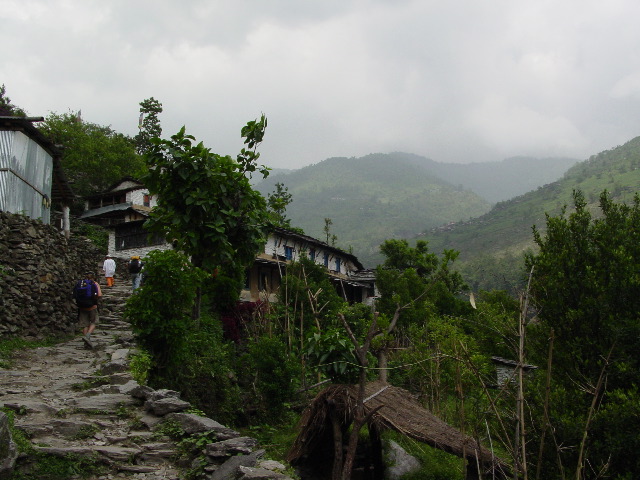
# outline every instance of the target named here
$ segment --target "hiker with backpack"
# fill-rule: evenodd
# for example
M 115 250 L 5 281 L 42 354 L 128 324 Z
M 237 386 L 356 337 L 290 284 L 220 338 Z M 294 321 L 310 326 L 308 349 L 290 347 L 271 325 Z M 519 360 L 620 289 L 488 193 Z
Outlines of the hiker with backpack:
M 93 348 L 93 344 L 91 340 L 91 336 L 98 322 L 98 304 L 102 293 L 99 285 L 95 278 L 94 274 L 90 272 L 86 274 L 84 279 L 77 281 L 73 289 L 73 297 L 78 308 L 78 321 L 79 325 L 82 329 L 84 343 L 87 348 Z
M 131 276 L 132 284 L 132 288 L 133 292 L 140 287 L 142 276 L 143 262 L 141 261 L 139 256 L 132 256 L 128 264 L 128 269 Z

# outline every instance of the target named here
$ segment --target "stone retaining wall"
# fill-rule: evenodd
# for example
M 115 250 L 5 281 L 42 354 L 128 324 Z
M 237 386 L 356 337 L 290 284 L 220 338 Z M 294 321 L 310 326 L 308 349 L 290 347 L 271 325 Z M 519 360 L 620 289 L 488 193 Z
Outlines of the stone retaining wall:
M 75 281 L 89 271 L 96 271 L 104 255 L 91 242 L 83 237 L 66 238 L 56 228 L 25 216 L 0 211 L 0 337 L 10 334 L 39 337 L 47 335 L 73 332 L 76 328 L 77 310 L 71 298 L 71 292 Z

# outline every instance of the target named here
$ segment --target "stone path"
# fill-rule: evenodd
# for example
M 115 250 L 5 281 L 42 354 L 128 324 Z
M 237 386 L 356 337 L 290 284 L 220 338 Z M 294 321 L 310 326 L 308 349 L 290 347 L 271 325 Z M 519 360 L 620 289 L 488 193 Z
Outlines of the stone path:
M 128 373 L 128 358 L 135 348 L 129 325 L 120 319 L 124 301 L 130 293 L 130 284 L 103 289 L 103 303 L 100 314 L 100 324 L 92 336 L 94 350 L 86 349 L 80 335 L 55 346 L 17 352 L 9 370 L 0 369 L 0 405 L 15 410 L 15 425 L 26 433 L 37 451 L 56 456 L 76 455 L 90 457 L 107 466 L 107 472 L 89 480 L 124 479 L 178 479 L 190 465 L 176 465 L 177 447 L 173 440 L 154 431 L 154 427 L 167 415 L 190 433 L 214 432 L 216 442 L 206 446 L 206 478 L 259 478 L 237 475 L 240 471 L 261 470 L 265 468 L 254 468 L 263 451 L 254 451 L 256 442 L 208 418 L 182 413 L 190 404 L 179 399 L 178 392 L 151 389 L 137 384 Z M 234 460 L 233 472 L 226 475 L 224 466 L 231 472 L 226 460 L 245 456 L 246 462 Z M 288 478 L 281 474 L 271 471 L 271 478 Z M 17 464 L 28 463 L 29 458 L 21 458 Z M 276 464 L 276 469 L 285 467 Z

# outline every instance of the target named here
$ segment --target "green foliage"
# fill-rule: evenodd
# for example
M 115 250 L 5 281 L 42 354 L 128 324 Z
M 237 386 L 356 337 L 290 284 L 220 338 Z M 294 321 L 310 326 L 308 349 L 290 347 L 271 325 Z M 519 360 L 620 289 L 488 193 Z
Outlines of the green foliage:
M 438 313 L 455 314 L 468 312 L 466 305 L 455 298 L 455 294 L 466 287 L 459 273 L 450 270 L 449 265 L 455 261 L 458 252 L 445 251 L 441 260 L 433 253 L 429 252 L 427 241 L 418 241 L 415 247 L 410 247 L 406 240 L 387 240 L 381 246 L 381 250 L 386 256 L 385 262 L 376 270 L 376 283 L 381 295 L 377 307 L 380 312 L 391 319 L 400 307 L 400 325 L 407 325 Z
M 629 432 L 640 428 L 637 415 L 640 362 L 637 352 L 640 347 L 640 245 L 637 238 L 640 227 L 640 199 L 636 193 L 632 205 L 614 203 L 606 191 L 600 195 L 601 217 L 594 218 L 582 193 L 574 193 L 574 212 L 554 217 L 548 215 L 545 236 L 535 229 L 534 238 L 540 249 L 538 254 L 527 256 L 527 268 L 534 267 L 532 292 L 541 309 L 539 325 L 532 329 L 533 358 L 545 366 L 544 355 L 552 329 L 554 334 L 553 362 L 551 382 L 551 419 L 559 443 L 576 446 L 581 441 L 593 395 L 597 394 L 599 401 L 591 427 L 597 435 L 589 434 L 586 452 L 589 465 L 596 470 L 608 465 L 607 473 L 612 476 L 640 475 L 639 465 L 629 459 L 629 453 L 640 447 L 640 440 Z M 574 450 L 560 454 L 566 468 L 576 468 L 577 456 Z M 595 391 L 596 381 L 605 368 L 607 377 L 602 391 Z M 547 468 L 554 467 L 555 451 L 548 451 L 543 459 Z
M 458 265 L 464 271 L 466 280 L 479 289 L 508 289 L 513 292 L 524 289 L 526 275 L 521 270 L 523 251 L 536 248 L 530 233 L 532 225 L 544 225 L 546 213 L 559 216 L 563 206 L 573 204 L 573 190 L 581 190 L 590 210 L 597 210 L 599 195 L 604 190 L 609 191 L 614 201 L 631 204 L 640 181 L 640 136 L 625 144 L 593 156 L 588 160 L 576 164 L 559 180 L 545 185 L 510 200 L 497 203 L 490 212 L 479 217 L 435 230 L 426 231 L 425 235 L 433 249 L 453 248 L 461 252 Z
M 5 116 L 13 116 L 24 117 L 26 116 L 26 112 L 20 108 L 12 104 L 11 100 L 6 94 L 6 88 L 3 83 L 0 87 L 0 115 Z
M 139 125 L 139 132 L 135 137 L 136 150 L 138 154 L 143 155 L 152 149 L 152 139 L 161 137 L 162 129 L 157 115 L 163 112 L 162 104 L 157 100 L 151 97 L 140 102 L 140 115 L 141 121 Z
M 145 172 L 144 161 L 136 154 L 134 142 L 128 137 L 115 131 L 110 127 L 83 121 L 75 114 L 71 113 L 61 114 L 51 113 L 39 127 L 42 131 L 51 141 L 64 147 L 62 161 L 65 174 L 72 185 L 75 194 L 82 198 L 105 190 L 115 182 L 126 176 L 139 176 Z M 82 210 L 83 205 L 76 205 L 77 209 Z
M 325 325 L 337 322 L 337 315 L 345 303 L 340 297 L 329 279 L 324 267 L 303 256 L 299 261 L 288 265 L 286 274 L 283 278 L 278 293 L 279 301 L 290 316 L 295 316 L 297 325 L 302 318 L 304 332 L 307 332 L 321 324 Z
M 295 397 L 295 393 L 299 385 L 300 365 L 296 357 L 290 354 L 286 344 L 279 337 L 264 336 L 250 340 L 247 345 L 247 351 L 240 359 L 240 367 L 239 372 L 243 372 L 241 381 L 245 388 L 245 393 L 251 393 L 251 400 L 247 403 L 258 411 L 256 417 L 263 420 L 276 421 L 283 418 L 288 411 L 289 404 Z
M 26 349 L 31 349 L 41 347 L 54 345 L 60 341 L 60 339 L 52 338 L 48 338 L 37 340 L 27 340 L 17 336 L 13 337 L 7 337 L 0 339 L 0 368 L 9 368 L 11 364 L 11 359 L 13 352 Z
M 430 446 L 405 437 L 393 431 L 385 432 L 383 437 L 385 442 L 394 441 L 399 445 L 409 454 L 417 458 L 421 464 L 421 468 L 417 471 L 403 476 L 403 480 L 457 480 L 463 477 L 464 460 L 460 458 Z M 388 457 L 384 459 L 387 465 L 391 464 L 391 459 Z
M 149 353 L 142 349 L 138 349 L 132 356 L 129 363 L 129 367 L 132 377 L 138 384 L 143 385 L 147 384 L 149 374 L 152 364 L 152 358 Z
M 195 138 L 186 134 L 184 127 L 169 140 L 154 139 L 153 147 L 145 157 L 149 170 L 142 180 L 152 193 L 158 195 L 158 203 L 145 225 L 151 232 L 158 232 L 175 241 L 179 249 L 191 257 L 194 264 L 211 272 L 218 268 L 225 272 L 240 272 L 254 260 L 256 253 L 264 244 L 267 215 L 266 202 L 260 194 L 252 189 L 247 175 L 259 168 L 255 163 L 260 154 L 243 148 L 236 160 L 213 153 L 201 143 L 194 145 Z M 249 149 L 255 149 L 262 139 L 267 123 L 263 115 L 260 121 L 250 122 L 241 130 Z M 262 166 L 260 170 L 265 177 L 269 172 Z
M 274 191 L 267 196 L 267 203 L 268 209 L 272 224 L 275 226 L 288 229 L 291 228 L 291 221 L 286 218 L 286 211 L 287 207 L 292 201 L 292 195 L 288 192 L 288 188 L 281 183 L 276 183 Z
M 240 399 L 240 391 L 234 370 L 235 362 L 235 348 L 233 344 L 224 340 L 220 320 L 204 315 L 184 333 L 184 340 L 174 349 L 163 370 L 150 378 L 149 383 L 154 386 L 174 389 L 181 392 L 181 397 L 221 423 L 234 424 L 242 414 L 244 406 Z
M 357 382 L 359 373 L 359 364 L 354 351 L 354 347 L 345 330 L 344 327 L 332 327 L 319 332 L 312 333 L 307 339 L 306 344 L 306 354 L 312 366 L 327 377 L 332 379 L 336 383 L 352 383 Z
M 108 251 L 108 231 L 103 227 L 82 221 L 73 219 L 72 222 L 72 229 L 73 233 L 88 238 L 92 243 L 103 251 Z
M 153 357 L 154 368 L 163 368 L 168 360 L 181 348 L 189 331 L 193 328 L 191 313 L 196 295 L 196 289 L 206 276 L 202 271 L 193 267 L 184 254 L 171 250 L 149 252 L 145 262 L 145 281 L 143 286 L 127 300 L 124 315 L 131 321 L 132 327 L 140 345 Z
M 49 480 L 67 480 L 70 478 L 92 478 L 105 472 L 105 467 L 99 463 L 97 458 L 79 456 L 71 454 L 61 457 L 40 453 L 35 453 L 30 456 L 30 463 L 17 469 L 11 476 L 11 480 L 32 480 L 36 479 Z
M 16 414 L 20 414 L 20 412 L 16 412 L 6 407 L 1 407 L 0 411 L 4 412 L 7 417 L 9 429 L 12 438 L 15 443 L 19 453 L 33 454 L 34 450 L 33 445 L 24 431 L 15 427 L 15 418 Z

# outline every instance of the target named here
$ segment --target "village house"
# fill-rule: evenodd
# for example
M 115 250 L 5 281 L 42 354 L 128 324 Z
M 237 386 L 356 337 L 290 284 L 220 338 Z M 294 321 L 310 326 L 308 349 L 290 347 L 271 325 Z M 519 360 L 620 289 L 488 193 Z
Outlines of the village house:
M 26 215 L 31 218 L 38 219 L 45 224 L 50 224 L 52 219 L 51 211 L 53 202 L 62 207 L 62 223 L 60 227 L 68 238 L 70 230 L 70 206 L 74 199 L 74 195 L 63 173 L 61 163 L 61 151 L 34 126 L 33 122 L 42 121 L 43 117 L 28 117 L 0 116 L 0 211 Z
M 257 255 L 254 263 L 247 273 L 245 286 L 241 294 L 241 301 L 275 300 L 277 291 L 288 264 L 299 260 L 304 256 L 325 268 L 329 277 L 340 295 L 348 302 L 371 303 L 377 294 L 375 287 L 375 276 L 373 271 L 364 269 L 355 256 L 309 236 L 281 228 L 275 228 L 269 235 L 263 250 Z M 125 178 L 113 185 L 105 192 L 88 197 L 86 201 L 86 209 L 80 218 L 85 221 L 105 227 L 109 231 L 108 254 L 116 258 L 126 260 L 135 255 L 143 257 L 152 250 L 172 249 L 172 245 L 159 236 L 154 237 L 149 241 L 147 232 L 142 226 L 157 201 L 140 182 L 132 178 Z

